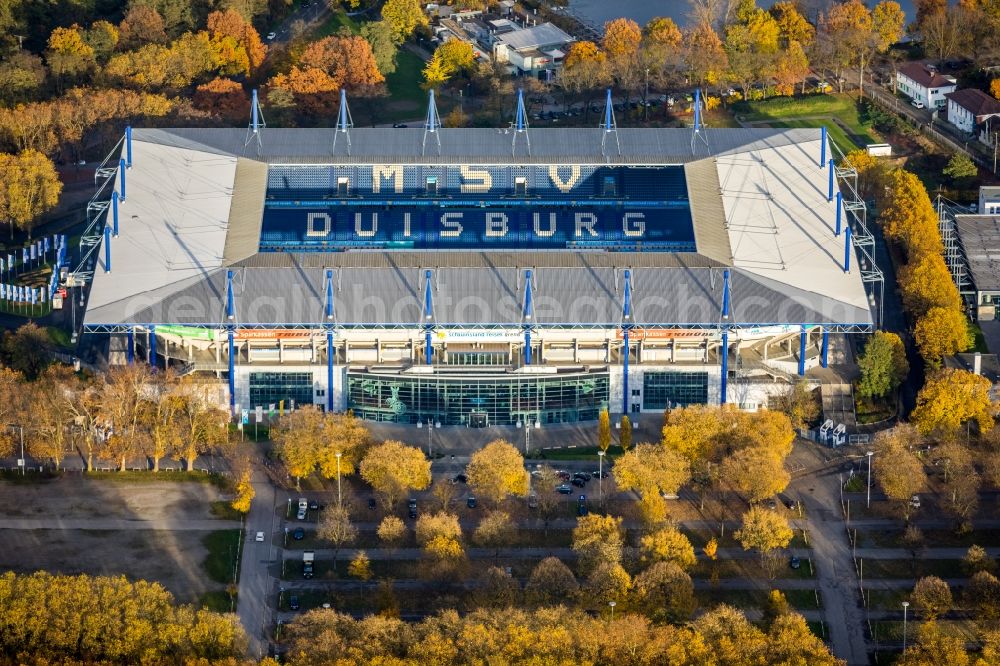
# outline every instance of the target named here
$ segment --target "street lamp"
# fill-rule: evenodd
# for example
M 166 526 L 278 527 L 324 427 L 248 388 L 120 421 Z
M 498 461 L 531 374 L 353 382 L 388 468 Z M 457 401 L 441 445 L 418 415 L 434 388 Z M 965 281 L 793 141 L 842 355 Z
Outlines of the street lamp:
M 614 610 L 616 605 L 616 601 L 609 601 L 609 605 L 611 610 L 611 620 L 613 623 L 614 619 Z
M 432 449 L 432 427 L 437 428 L 441 427 L 441 421 L 435 421 L 430 417 L 427 418 L 427 432 L 428 440 L 427 444 L 428 454 L 428 458 L 433 458 Z M 418 419 L 417 424 L 417 428 L 422 428 L 424 423 Z
M 903 630 L 903 653 L 905 656 L 907 645 L 907 610 L 909 605 L 909 601 L 903 601 L 902 605 L 904 613 Z
M 868 472 L 867 495 L 867 502 L 866 507 L 870 508 L 871 485 L 872 475 L 871 467 L 872 461 L 873 451 L 867 451 L 866 455 L 868 459 Z
M 338 451 L 335 455 L 337 463 L 337 473 L 338 495 L 338 507 L 342 507 L 342 500 L 341 477 L 341 462 L 342 452 Z
M 599 461 L 599 500 L 603 508 L 603 460 L 606 454 L 607 453 L 604 450 L 598 451 Z

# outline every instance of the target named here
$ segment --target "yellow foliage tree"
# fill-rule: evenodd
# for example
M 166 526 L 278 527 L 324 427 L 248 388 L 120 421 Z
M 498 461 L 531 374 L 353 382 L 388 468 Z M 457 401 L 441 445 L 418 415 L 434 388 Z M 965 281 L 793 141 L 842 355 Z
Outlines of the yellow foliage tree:
M 469 485 L 480 495 L 495 504 L 499 504 L 509 495 L 525 497 L 528 491 L 528 475 L 524 467 L 524 458 L 511 443 L 501 439 L 492 441 L 472 455 L 466 470 Z
M 914 339 L 922 358 L 932 367 L 940 367 L 943 357 L 969 349 L 974 343 L 974 337 L 969 328 L 966 317 L 960 310 L 936 307 L 929 310 L 926 315 L 918 320 L 914 329 Z
M 935 307 L 959 310 L 961 306 L 961 299 L 942 256 L 938 254 L 924 254 L 915 258 L 900 271 L 898 279 L 905 307 L 917 318 L 924 316 L 930 309 Z
M 236 496 L 231 503 L 233 509 L 245 514 L 249 512 L 255 493 L 251 480 L 252 474 L 252 469 L 247 465 L 244 469 L 240 470 L 238 479 L 236 483 Z
M 388 507 L 393 507 L 407 490 L 424 490 L 430 485 L 431 479 L 430 462 L 419 449 L 405 445 L 397 441 L 389 440 L 370 449 L 361 462 L 359 469 L 361 477 L 378 493 Z
M 37 150 L 28 149 L 15 156 L 0 153 L 0 220 L 11 222 L 11 234 L 15 225 L 28 232 L 29 238 L 39 216 L 54 207 L 58 202 L 62 189 L 62 183 L 52 161 Z
M 689 570 L 698 562 L 692 545 L 687 537 L 674 526 L 665 526 L 641 537 L 640 542 L 641 557 L 644 562 L 673 562 L 685 570 Z
M 922 433 L 927 434 L 934 432 L 952 434 L 969 421 L 975 421 L 983 433 L 992 427 L 996 408 L 990 397 L 991 383 L 987 378 L 964 370 L 954 369 L 942 369 L 929 378 L 918 394 L 916 407 L 911 416 L 912 421 Z

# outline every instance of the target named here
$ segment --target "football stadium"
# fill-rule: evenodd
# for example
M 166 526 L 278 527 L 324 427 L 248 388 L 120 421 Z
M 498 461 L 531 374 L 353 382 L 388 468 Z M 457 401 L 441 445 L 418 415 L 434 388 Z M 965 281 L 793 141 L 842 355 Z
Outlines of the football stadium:
M 129 129 L 103 169 L 102 199 L 85 243 L 89 259 L 75 275 L 89 282 L 83 331 L 106 341 L 109 363 L 146 362 L 217 378 L 233 410 L 313 404 L 379 421 L 471 426 L 595 421 L 603 408 L 615 414 L 659 413 L 675 405 L 728 402 L 754 410 L 799 377 L 850 359 L 845 336 L 870 332 L 877 323 L 881 283 L 850 165 L 835 159 L 824 129 L 702 128 L 667 129 L 617 128 L 609 106 L 600 128 L 530 129 L 520 100 L 514 122 L 507 129 L 441 128 L 432 100 L 424 126 L 404 129 L 353 128 L 343 100 L 337 127 L 320 129 L 265 128 L 256 111 L 250 128 Z

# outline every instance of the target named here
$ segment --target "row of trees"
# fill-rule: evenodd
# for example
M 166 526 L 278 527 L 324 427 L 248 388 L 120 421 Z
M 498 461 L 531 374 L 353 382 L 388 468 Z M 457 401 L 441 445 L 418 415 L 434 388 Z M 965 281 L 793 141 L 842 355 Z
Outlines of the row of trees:
M 432 663 L 442 665 L 499 662 L 505 663 L 658 664 L 668 663 L 677 665 L 810 663 L 817 666 L 838 664 L 821 640 L 812 633 L 801 616 L 786 612 L 775 618 L 765 630 L 750 623 L 740 611 L 728 606 L 720 606 L 686 626 L 656 625 L 640 615 L 619 612 L 612 621 L 561 607 L 527 611 L 509 608 L 500 613 L 493 610 L 478 611 L 462 616 L 451 610 L 417 623 L 406 623 L 394 618 L 371 616 L 358 620 L 331 610 L 309 611 L 288 626 L 290 648 L 287 657 L 291 664 L 335 663 L 349 665 L 390 662 L 402 665 Z
M 938 227 L 938 216 L 925 187 L 916 175 L 901 168 L 887 169 L 885 164 L 856 150 L 847 156 L 847 161 L 857 169 L 867 191 L 874 193 L 878 200 L 879 220 L 885 237 L 901 250 L 906 264 L 899 270 L 898 281 L 904 305 L 912 321 L 915 342 L 922 357 L 930 367 L 940 367 L 943 357 L 968 349 L 974 341 L 962 308 L 962 301 L 943 258 L 943 244 Z M 891 375 L 898 376 L 902 370 L 902 365 L 894 361 Z
M 886 0 L 870 9 L 859 0 L 834 4 L 815 24 L 809 22 L 794 1 L 776 2 L 769 11 L 757 7 L 755 0 L 740 0 L 723 12 L 723 2 L 695 1 L 691 26 L 682 32 L 669 17 L 655 17 L 642 29 L 631 19 L 617 19 L 606 24 L 602 43 L 583 41 L 572 44 L 567 54 L 559 83 L 568 94 L 586 96 L 612 83 L 627 94 L 636 92 L 647 83 L 663 89 L 692 82 L 721 89 L 730 85 L 738 86 L 744 98 L 753 95 L 756 87 L 774 85 L 774 94 L 791 95 L 796 85 L 802 84 L 812 69 L 840 71 L 856 66 L 862 73 L 875 54 L 882 53 L 903 36 L 904 14 L 897 2 Z
M 228 414 L 217 407 L 217 387 L 202 384 L 188 377 L 178 378 L 167 372 L 152 373 L 144 364 L 115 367 L 100 376 L 91 378 L 76 374 L 64 366 L 51 366 L 30 382 L 20 373 L 6 368 L 0 369 L 0 422 L 16 425 L 16 429 L 6 429 L 0 440 L 0 456 L 14 454 L 22 428 L 27 452 L 33 457 L 52 461 L 58 469 L 69 450 L 76 448 L 84 456 L 88 470 L 93 470 L 95 458 L 112 461 L 122 471 L 131 460 L 141 456 L 147 459 L 154 472 L 159 471 L 160 462 L 168 456 L 183 461 L 187 470 L 191 471 L 198 456 L 213 451 L 228 454 L 235 452 L 228 435 Z
M 143 581 L 131 582 L 122 577 L 57 576 L 42 572 L 24 576 L 8 572 L 0 576 L 0 652 L 15 661 L 27 658 L 26 663 L 216 663 L 241 657 L 246 647 L 245 636 L 235 615 L 221 614 L 184 605 L 177 607 L 171 594 L 158 584 Z

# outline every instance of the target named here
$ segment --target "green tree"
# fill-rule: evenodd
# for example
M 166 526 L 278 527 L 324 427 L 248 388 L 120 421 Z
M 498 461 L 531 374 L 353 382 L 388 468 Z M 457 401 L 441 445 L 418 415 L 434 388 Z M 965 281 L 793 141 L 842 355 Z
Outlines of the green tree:
M 942 171 L 943 175 L 952 180 L 952 182 L 957 183 L 974 178 L 978 175 L 978 169 L 970 157 L 965 152 L 957 152 L 952 155 L 947 164 Z
M 910 371 L 903 342 L 895 332 L 877 331 L 868 341 L 858 361 L 861 377 L 858 383 L 858 395 L 869 398 L 887 396 L 900 386 Z
M 360 31 L 362 37 L 368 41 L 378 69 L 384 77 L 395 72 L 397 67 L 397 46 L 394 40 L 392 27 L 385 21 L 371 21 L 362 24 Z

